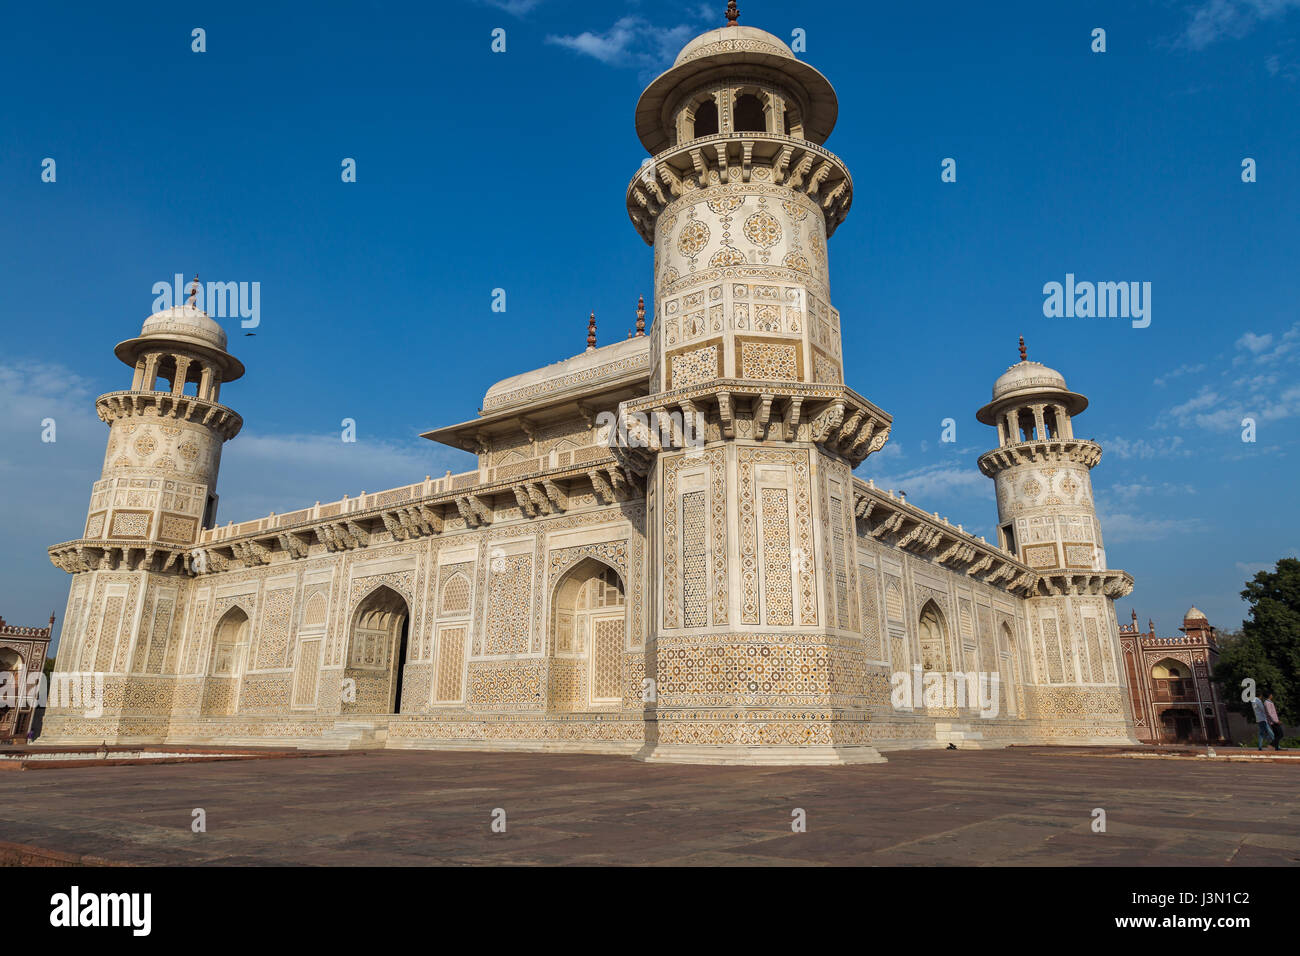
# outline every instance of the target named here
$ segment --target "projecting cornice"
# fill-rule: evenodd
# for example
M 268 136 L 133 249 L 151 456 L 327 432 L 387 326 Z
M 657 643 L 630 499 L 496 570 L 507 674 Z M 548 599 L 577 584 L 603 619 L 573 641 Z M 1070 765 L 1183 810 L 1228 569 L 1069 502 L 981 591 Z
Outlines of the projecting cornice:
M 662 392 L 619 405 L 620 434 L 611 438 L 612 451 L 631 473 L 645 476 L 655 455 L 665 449 L 688 447 L 682 430 L 689 416 L 704 414 L 717 428 L 717 438 L 783 442 L 803 441 L 816 443 L 829 452 L 845 458 L 854 468 L 887 442 L 893 418 L 845 385 L 755 381 L 747 379 L 716 379 L 699 385 Z
M 1055 570 L 1044 571 L 1040 574 L 1037 590 L 1029 596 L 1102 595 L 1112 600 L 1127 596 L 1133 591 L 1134 580 L 1128 572 L 1116 569 L 1107 569 L 1098 571 Z
M 994 477 L 1003 470 L 1019 465 L 1038 462 L 1067 461 L 1082 464 L 1091 469 L 1100 461 L 1102 453 L 1101 446 L 1091 441 L 1079 439 L 1062 439 L 1058 440 L 1038 440 L 1008 444 L 984 453 L 978 460 L 978 465 L 982 473 L 989 477 Z

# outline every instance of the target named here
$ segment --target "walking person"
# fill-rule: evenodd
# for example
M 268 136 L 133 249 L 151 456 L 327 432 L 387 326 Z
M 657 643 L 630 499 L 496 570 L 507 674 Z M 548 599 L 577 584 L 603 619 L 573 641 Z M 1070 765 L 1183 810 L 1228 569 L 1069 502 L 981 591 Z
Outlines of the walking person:
M 1264 704 L 1267 719 L 1274 737 L 1273 742 L 1274 749 L 1280 751 L 1284 731 L 1273 698 L 1273 692 L 1268 692 Z
M 1264 701 L 1255 695 L 1251 701 L 1253 713 L 1257 723 L 1259 736 L 1257 750 L 1262 751 L 1266 741 L 1272 743 L 1273 735 L 1269 725 L 1267 710 Z

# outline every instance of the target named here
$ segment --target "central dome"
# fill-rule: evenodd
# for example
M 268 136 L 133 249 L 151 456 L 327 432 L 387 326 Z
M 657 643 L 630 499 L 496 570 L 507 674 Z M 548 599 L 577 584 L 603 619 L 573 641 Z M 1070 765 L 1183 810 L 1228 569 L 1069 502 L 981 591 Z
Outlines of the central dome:
M 676 67 L 702 56 L 739 52 L 757 52 L 777 55 L 789 59 L 795 59 L 793 52 L 781 39 L 765 31 L 753 27 L 734 25 L 714 29 L 694 38 L 680 52 L 672 65 Z

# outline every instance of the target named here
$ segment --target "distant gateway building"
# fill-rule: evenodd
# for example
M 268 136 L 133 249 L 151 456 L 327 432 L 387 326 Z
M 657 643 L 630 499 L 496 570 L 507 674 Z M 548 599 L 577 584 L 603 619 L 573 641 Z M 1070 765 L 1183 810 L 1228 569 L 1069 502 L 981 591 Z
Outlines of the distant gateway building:
M 159 312 L 115 352 L 135 373 L 130 389 L 101 395 L 96 407 L 111 431 L 82 537 L 49 549 L 73 580 L 57 668 L 108 672 L 104 716 L 50 711 L 45 741 L 211 742 L 620 752 L 668 762 L 812 763 L 879 761 L 881 749 L 1022 742 L 1134 742 L 1112 601 L 1132 591 L 1130 575 L 1107 567 L 1089 476 L 1102 449 L 1073 435 L 1073 420 L 1088 404 L 1056 371 L 1024 358 L 998 378 L 978 420 L 996 429 L 997 446 L 978 460 L 996 486 L 1001 542 L 994 546 L 851 475 L 888 438 L 892 417 L 844 384 L 839 312 L 831 305 L 826 241 L 851 208 L 852 182 L 844 162 L 823 147 L 838 115 L 833 87 L 774 35 L 734 23 L 696 37 L 639 99 L 636 129 L 650 155 L 626 190 L 631 223 L 654 250 L 654 320 L 648 332 L 492 385 L 477 418 L 424 436 L 478 454 L 477 470 L 223 527 L 213 527 L 220 451 L 243 421 L 219 400 L 221 387 L 244 374 L 219 325 L 192 304 Z M 891 705 L 891 673 L 923 671 L 998 674 L 998 716 L 980 718 L 975 706 Z M 703 418 L 702 448 L 646 426 Z M 615 410 L 642 447 L 622 442 L 600 413 Z
M 0 743 L 25 740 L 30 731 L 39 729 L 38 713 L 39 693 L 30 683 L 33 676 L 41 673 L 45 665 L 55 617 L 52 613 L 47 625 L 43 627 L 10 625 L 0 616 L 0 681 L 4 682 L 0 689 Z
M 1140 632 L 1136 609 L 1132 613 L 1132 624 L 1120 626 L 1120 644 L 1129 690 L 1136 736 L 1143 742 L 1162 744 L 1204 744 L 1225 742 L 1229 731 L 1228 712 L 1211 677 L 1219 658 L 1218 632 L 1199 609 L 1192 607 L 1185 614 L 1180 637 L 1156 637 L 1154 625 L 1149 619 L 1147 633 Z

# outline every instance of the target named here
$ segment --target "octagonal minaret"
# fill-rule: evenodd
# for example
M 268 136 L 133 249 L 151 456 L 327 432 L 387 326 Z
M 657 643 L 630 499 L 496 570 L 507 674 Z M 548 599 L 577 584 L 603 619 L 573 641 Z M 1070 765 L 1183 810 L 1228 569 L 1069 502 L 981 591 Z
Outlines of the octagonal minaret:
M 746 378 L 829 383 L 843 383 L 838 311 L 831 304 L 826 240 L 849 212 L 853 185 L 845 163 L 822 147 L 839 112 L 834 91 L 822 73 L 798 60 L 777 36 L 734 24 L 697 36 L 680 52 L 672 68 L 649 85 L 636 108 L 637 133 L 651 156 L 627 188 L 628 213 L 641 236 L 654 246 L 655 321 L 651 333 L 652 387 L 664 391 L 718 378 Z
M 219 401 L 222 384 L 240 378 L 244 366 L 226 350 L 227 338 L 221 326 L 196 306 L 191 302 L 158 312 L 145 320 L 139 336 L 117 344 L 114 354 L 134 372 L 129 388 L 102 394 L 95 403 L 99 417 L 110 427 L 101 477 L 94 485 L 83 529 L 78 539 L 50 547 L 51 561 L 73 575 L 57 665 L 60 672 L 91 671 L 104 673 L 118 701 L 131 681 L 149 681 L 147 675 L 174 673 L 180 610 L 187 593 L 192 556 L 199 532 L 215 523 L 216 485 L 223 443 L 239 432 L 243 419 Z M 48 725 L 76 736 L 68 715 L 55 710 Z M 107 712 L 95 731 L 110 739 L 115 713 Z
M 1036 572 L 1040 582 L 1027 601 L 1030 649 L 1026 694 L 1031 716 L 1058 719 L 1084 714 L 1097 715 L 1075 736 L 1105 740 L 1131 738 L 1114 600 L 1132 592 L 1133 580 L 1125 571 L 1109 569 L 1092 487 L 1091 469 L 1099 463 L 1103 449 L 1096 442 L 1074 437 L 1074 418 L 1088 407 L 1086 396 L 1069 390 L 1063 374 L 1038 362 L 1028 361 L 1023 336 L 1020 340 L 1020 361 L 996 379 L 991 401 L 976 412 L 979 422 L 997 428 L 998 447 L 979 457 L 980 470 L 995 481 L 1000 545 Z
M 655 653 L 646 674 L 656 682 L 652 760 L 760 763 L 838 763 L 883 760 L 870 744 L 862 675 L 867 669 L 859 619 L 852 469 L 887 440 L 891 417 L 845 385 L 839 314 L 831 303 L 827 240 L 847 215 L 853 191 L 847 166 L 823 146 L 837 118 L 837 98 L 828 81 L 769 32 L 738 25 L 734 2 L 725 26 L 694 38 L 641 96 L 636 112 L 636 131 L 650 155 L 627 187 L 631 223 L 654 250 L 654 319 L 650 332 L 650 396 L 621 406 L 630 447 L 620 450 L 629 466 L 646 477 L 649 548 L 664 574 L 651 582 Z
M 215 523 L 216 485 L 223 443 L 236 435 L 243 424 L 240 416 L 219 402 L 221 386 L 244 375 L 243 365 L 226 351 L 227 337 L 221 326 L 195 305 L 191 302 L 153 314 L 146 320 L 138 337 L 117 344 L 114 354 L 134 371 L 131 390 L 107 393 L 96 400 L 97 412 L 111 428 L 102 473 L 93 490 L 85 537 L 148 542 L 165 547 L 188 547 L 196 541 L 200 530 Z M 121 493 L 127 489 L 147 489 L 147 495 Z

